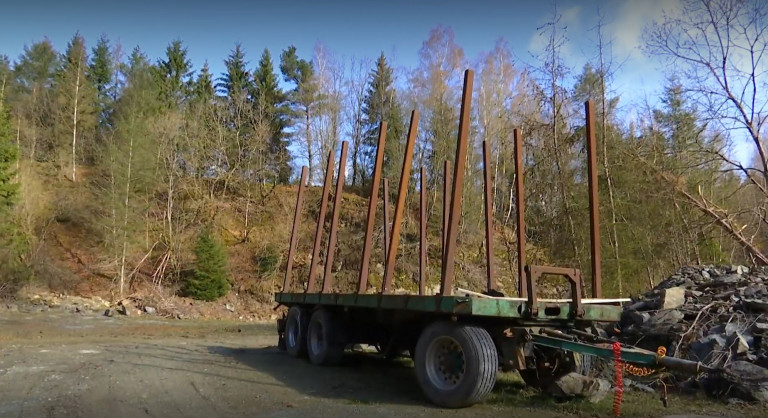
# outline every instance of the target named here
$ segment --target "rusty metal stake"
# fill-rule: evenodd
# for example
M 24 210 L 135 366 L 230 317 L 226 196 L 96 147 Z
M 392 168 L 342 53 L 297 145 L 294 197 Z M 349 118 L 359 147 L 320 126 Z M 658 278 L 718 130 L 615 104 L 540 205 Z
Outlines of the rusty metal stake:
M 420 268 L 419 291 L 419 295 L 425 295 L 426 289 L 427 267 L 427 228 L 426 193 L 426 170 L 424 166 L 422 166 L 420 172 Z
M 517 237 L 518 275 L 518 292 L 519 296 L 524 298 L 528 296 L 525 267 L 526 263 L 526 255 L 525 251 L 526 241 L 526 227 L 524 214 L 525 208 L 524 201 L 525 200 L 523 183 L 524 185 L 523 146 L 520 129 L 514 129 L 513 133 L 514 139 L 515 173 L 515 191 L 516 207 Z
M 366 229 L 363 252 L 357 291 L 359 293 L 366 293 L 370 261 L 373 244 L 372 238 L 375 220 L 375 214 L 378 202 L 379 186 L 383 161 L 387 125 L 386 121 L 381 121 L 379 129 L 379 135 L 377 143 L 376 159 L 375 162 L 366 223 Z
M 465 73 L 460 116 L 458 139 L 454 169 L 448 229 L 446 239 L 445 259 L 441 270 L 441 295 L 446 296 L 452 295 L 455 269 L 454 263 L 462 199 L 464 178 L 468 144 L 468 132 L 470 128 L 471 101 L 474 72 L 468 69 Z
M 317 266 L 322 238 L 322 234 L 325 221 L 330 185 L 332 181 L 332 176 L 334 164 L 334 153 L 332 150 L 329 154 L 327 162 L 327 168 L 323 185 L 320 210 L 318 218 L 314 241 L 312 258 L 310 264 L 309 275 L 306 293 L 313 293 L 315 285 L 316 277 L 315 270 Z
M 417 110 L 412 111 L 406 146 L 404 161 L 400 177 L 397 201 L 396 203 L 391 235 L 387 253 L 384 281 L 382 290 L 382 294 L 389 294 L 391 290 L 398 245 L 400 240 L 400 233 L 402 225 L 402 218 L 405 207 L 408 183 L 409 181 L 414 147 L 418 125 L 418 120 L 419 114 Z
M 333 282 L 332 269 L 337 242 L 338 224 L 343 194 L 343 188 L 345 176 L 346 165 L 348 146 L 348 141 L 343 141 L 340 159 L 334 198 L 334 204 L 332 212 L 332 217 L 327 255 L 323 280 L 322 293 L 330 293 Z
M 443 184 L 443 205 L 442 218 L 443 224 L 441 248 L 441 261 L 445 263 L 445 252 L 447 239 L 448 222 L 449 218 L 448 214 L 450 206 L 450 191 L 451 187 L 450 174 L 450 162 L 447 160 L 444 161 Z
M 592 298 L 602 298 L 601 254 L 601 245 L 598 192 L 597 173 L 597 161 L 596 152 L 597 148 L 594 131 L 595 124 L 594 117 L 594 102 L 590 100 L 585 102 L 586 120 L 587 152 L 588 156 L 589 194 L 589 198 L 591 250 L 592 284 Z
M 494 231 L 493 224 L 493 192 L 491 180 L 490 147 L 488 141 L 483 141 L 483 159 L 484 181 L 485 212 L 486 258 L 487 292 L 490 294 L 498 292 L 497 284 L 495 279 L 494 268 L 493 235 Z
M 389 239 L 391 231 L 390 226 L 389 217 L 389 181 L 385 178 L 383 181 L 383 195 L 384 193 L 383 202 L 383 230 L 384 246 L 383 250 L 384 254 L 383 261 L 383 265 L 386 266 L 387 262 L 387 258 L 389 247 Z
M 302 167 L 294 218 L 290 240 L 287 264 L 283 287 L 281 293 L 290 289 L 292 278 L 292 270 L 294 255 L 296 249 L 299 232 L 300 221 L 303 204 L 303 197 L 306 186 L 308 170 L 307 165 Z

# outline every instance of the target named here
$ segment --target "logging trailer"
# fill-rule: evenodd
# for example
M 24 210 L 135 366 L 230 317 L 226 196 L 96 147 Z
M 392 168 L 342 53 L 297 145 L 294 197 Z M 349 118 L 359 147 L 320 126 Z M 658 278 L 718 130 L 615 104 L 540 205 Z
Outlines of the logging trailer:
M 493 270 L 491 169 L 489 143 L 483 142 L 486 270 L 487 288 L 481 293 L 454 287 L 454 266 L 466 163 L 473 71 L 467 70 L 464 77 L 457 148 L 452 179 L 446 160 L 443 183 L 443 229 L 440 292 L 434 295 L 426 293 L 426 176 L 422 167 L 420 190 L 420 236 L 421 242 L 419 292 L 413 295 L 394 294 L 392 286 L 418 122 L 418 111 L 412 111 L 392 228 L 388 227 L 388 204 L 385 190 L 384 214 L 385 266 L 382 288 L 370 294 L 368 282 L 375 214 L 378 203 L 387 122 L 381 122 L 369 201 L 364 245 L 356 293 L 334 293 L 332 269 L 337 240 L 338 225 L 348 146 L 346 140 L 342 143 L 322 285 L 317 289 L 316 277 L 334 165 L 334 151 L 329 153 L 306 288 L 293 290 L 292 268 L 307 181 L 307 167 L 302 168 L 283 288 L 275 297 L 277 304 L 288 307 L 287 314 L 278 320 L 279 347 L 295 357 L 307 357 L 315 365 L 338 366 L 346 349 L 354 344 L 370 344 L 386 357 L 407 353 L 413 358 L 416 378 L 427 399 L 441 407 L 460 408 L 479 402 L 493 389 L 498 370 L 518 370 L 526 384 L 542 388 L 572 371 L 583 371 L 592 356 L 618 360 L 614 341 L 599 333 L 595 322 L 620 322 L 622 303 L 630 299 L 603 299 L 601 290 L 600 247 L 594 126 L 594 103 L 585 102 L 591 242 L 591 298 L 584 298 L 581 272 L 577 269 L 546 266 L 526 265 L 521 131 L 514 129 L 515 183 L 517 219 L 518 297 L 506 297 L 500 292 Z M 621 362 L 653 368 L 665 367 L 694 373 L 711 370 L 699 363 L 667 357 L 661 354 L 625 346 L 619 353 Z M 566 299 L 540 299 L 537 293 L 537 283 L 542 276 L 561 276 L 570 284 L 570 297 Z

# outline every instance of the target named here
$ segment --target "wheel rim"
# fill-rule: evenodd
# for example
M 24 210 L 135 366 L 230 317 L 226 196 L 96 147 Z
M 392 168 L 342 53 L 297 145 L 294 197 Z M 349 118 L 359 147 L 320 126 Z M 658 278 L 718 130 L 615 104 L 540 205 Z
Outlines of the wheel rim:
M 323 336 L 323 324 L 319 321 L 314 323 L 310 332 L 310 347 L 312 352 L 316 354 L 322 352 L 325 342 Z
M 446 336 L 442 336 L 433 340 L 427 348 L 425 361 L 427 374 L 430 381 L 434 386 L 441 390 L 450 390 L 458 386 L 462 380 L 466 372 L 466 360 L 465 355 L 459 343 L 453 338 Z
M 288 347 L 295 347 L 297 344 L 299 331 L 298 320 L 295 318 L 290 318 L 287 325 L 286 336 L 286 342 Z

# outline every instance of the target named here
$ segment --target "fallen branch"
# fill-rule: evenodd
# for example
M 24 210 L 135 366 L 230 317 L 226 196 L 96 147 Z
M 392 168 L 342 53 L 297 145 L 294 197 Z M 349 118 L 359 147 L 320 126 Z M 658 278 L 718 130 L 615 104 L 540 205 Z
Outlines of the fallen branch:
M 717 304 L 723 304 L 723 302 L 713 301 L 700 310 L 696 317 L 687 331 L 681 335 L 680 339 L 677 344 L 674 352 L 675 356 L 678 356 L 679 349 L 685 337 L 693 331 L 697 323 L 700 318 L 708 309 Z

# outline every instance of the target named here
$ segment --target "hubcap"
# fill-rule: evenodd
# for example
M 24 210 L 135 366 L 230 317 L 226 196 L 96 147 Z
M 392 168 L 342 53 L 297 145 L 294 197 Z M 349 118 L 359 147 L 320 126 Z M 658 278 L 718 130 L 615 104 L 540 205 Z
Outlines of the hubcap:
M 441 390 L 450 390 L 456 387 L 462 380 L 466 371 L 466 363 L 465 355 L 458 342 L 453 338 L 446 336 L 442 336 L 433 340 L 428 347 L 426 353 L 426 370 L 430 381 L 433 385 Z

